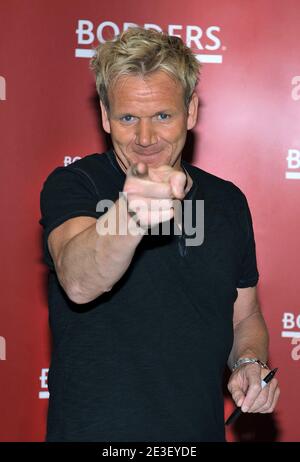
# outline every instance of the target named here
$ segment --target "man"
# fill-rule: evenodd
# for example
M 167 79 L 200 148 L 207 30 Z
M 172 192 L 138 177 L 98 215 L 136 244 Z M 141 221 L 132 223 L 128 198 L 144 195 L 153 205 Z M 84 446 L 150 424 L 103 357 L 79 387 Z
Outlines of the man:
M 50 322 L 53 334 L 53 351 L 49 377 L 50 394 L 47 441 L 224 441 L 222 379 L 226 362 L 233 371 L 228 387 L 236 404 L 245 412 L 272 412 L 279 396 L 278 380 L 274 379 L 262 390 L 261 379 L 267 375 L 268 334 L 258 303 L 256 289 L 258 277 L 251 217 L 245 196 L 236 186 L 190 165 L 181 158 L 187 132 L 196 125 L 198 100 L 195 90 L 199 68 L 197 60 L 179 38 L 137 28 L 127 31 L 114 41 L 99 46 L 92 63 L 101 105 L 103 128 L 111 137 L 113 149 L 104 154 L 90 155 L 65 168 L 59 167 L 48 177 L 41 194 L 42 224 L 44 228 L 45 260 L 50 268 L 49 291 Z M 176 201 L 182 204 L 204 202 L 205 215 L 204 240 L 200 245 L 188 245 L 182 221 L 178 220 Z M 167 223 L 178 223 L 182 234 L 163 235 L 161 226 Z M 102 205 L 104 200 L 112 202 L 107 211 Z M 160 232 L 152 235 L 150 231 L 158 227 Z M 193 207 L 192 219 L 198 218 Z

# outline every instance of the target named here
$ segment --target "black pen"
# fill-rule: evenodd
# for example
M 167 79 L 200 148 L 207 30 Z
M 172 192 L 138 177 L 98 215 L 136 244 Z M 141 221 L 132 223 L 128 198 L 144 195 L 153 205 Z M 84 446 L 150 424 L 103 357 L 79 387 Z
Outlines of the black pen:
M 228 425 L 234 422 L 243 412 L 241 409 L 241 407 L 237 407 L 225 422 L 225 425 Z M 278 369 L 279 368 L 274 368 L 276 369 L 271 370 L 265 378 L 261 381 L 261 385 L 262 389 L 270 382 L 276 373 Z

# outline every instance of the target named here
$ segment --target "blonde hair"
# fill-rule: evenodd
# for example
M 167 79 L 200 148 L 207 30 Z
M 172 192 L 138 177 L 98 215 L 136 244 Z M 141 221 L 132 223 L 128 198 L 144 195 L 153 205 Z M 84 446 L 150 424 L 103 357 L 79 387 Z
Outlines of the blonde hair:
M 96 86 L 99 97 L 108 111 L 109 107 L 108 92 L 118 78 L 127 75 L 138 75 L 145 76 L 157 71 L 164 71 L 171 77 L 180 82 L 183 88 L 185 105 L 188 106 L 189 102 L 197 84 L 200 68 L 200 64 L 192 52 L 183 42 L 179 37 L 172 36 L 153 30 L 148 30 L 138 27 L 134 27 L 129 29 L 121 34 L 113 41 L 108 41 L 104 44 L 100 44 L 95 50 L 95 56 L 91 59 L 90 64 L 91 69 L 95 72 L 96 80 Z

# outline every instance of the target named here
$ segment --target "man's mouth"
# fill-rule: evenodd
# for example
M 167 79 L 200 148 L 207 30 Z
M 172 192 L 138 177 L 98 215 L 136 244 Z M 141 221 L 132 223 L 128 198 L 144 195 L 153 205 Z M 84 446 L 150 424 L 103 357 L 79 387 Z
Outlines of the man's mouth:
M 149 150 L 144 150 L 142 151 L 135 151 L 136 154 L 140 156 L 154 156 L 162 152 L 160 151 L 162 150 L 157 150 L 153 151 Z

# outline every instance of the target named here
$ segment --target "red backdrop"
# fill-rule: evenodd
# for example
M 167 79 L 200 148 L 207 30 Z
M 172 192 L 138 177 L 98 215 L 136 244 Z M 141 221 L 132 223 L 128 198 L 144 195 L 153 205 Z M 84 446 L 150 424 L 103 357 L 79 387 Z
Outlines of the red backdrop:
M 259 289 L 262 308 L 271 334 L 271 365 L 278 368 L 282 392 L 276 413 L 272 416 L 244 416 L 228 434 L 229 441 L 264 439 L 270 441 L 300 441 L 299 419 L 300 360 L 299 243 L 300 140 L 299 116 L 300 112 L 300 64 L 298 46 L 300 38 L 300 0 L 191 0 L 186 4 L 179 1 L 153 0 L 142 5 L 138 0 L 112 0 L 100 3 L 96 0 L 9 0 L 0 3 L 0 128 L 2 223 L 1 254 L 0 381 L 1 385 L 0 404 L 1 412 L 0 441 L 40 441 L 44 440 L 47 399 L 47 369 L 49 365 L 50 338 L 48 329 L 46 284 L 47 270 L 42 262 L 39 217 L 39 194 L 44 180 L 51 170 L 92 152 L 102 152 L 105 147 L 95 96 L 93 75 L 88 68 L 90 51 L 92 46 L 126 27 L 126 23 L 151 24 L 182 37 L 204 63 L 199 91 L 202 105 L 198 127 L 193 133 L 194 145 L 192 162 L 203 169 L 236 183 L 247 195 L 252 212 L 256 238 L 260 278 Z M 232 409 L 232 401 L 226 397 L 225 408 L 226 417 Z

